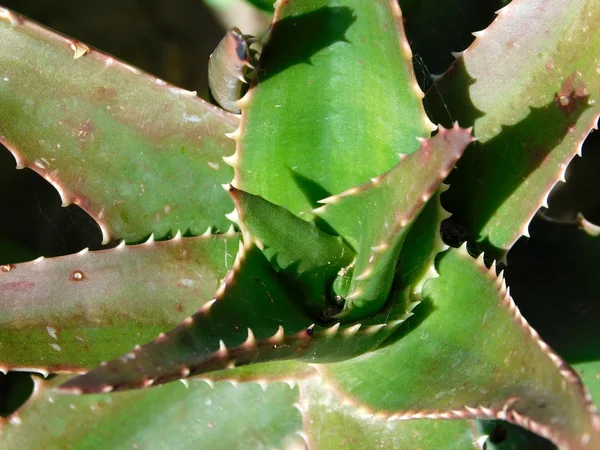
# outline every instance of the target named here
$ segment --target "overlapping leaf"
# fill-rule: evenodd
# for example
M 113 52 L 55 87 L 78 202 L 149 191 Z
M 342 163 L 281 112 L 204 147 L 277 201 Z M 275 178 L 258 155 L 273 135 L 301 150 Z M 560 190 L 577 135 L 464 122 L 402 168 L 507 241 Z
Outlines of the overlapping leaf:
M 271 264 L 280 274 L 289 287 L 298 292 L 297 297 L 303 306 L 304 310 L 316 317 L 327 320 L 332 314 L 328 310 L 339 309 L 333 301 L 332 284 L 339 271 L 352 263 L 355 253 L 343 242 L 342 238 L 330 235 L 321 230 L 313 223 L 306 222 L 288 211 L 261 198 L 229 186 L 229 192 L 236 206 L 235 214 L 231 218 L 236 220 L 246 233 L 245 240 L 250 241 L 254 240 L 261 248 Z
M 511 247 L 521 235 L 527 234 L 527 226 L 537 210 L 544 205 L 548 194 L 557 181 L 561 179 L 570 160 L 577 154 L 584 139 L 597 122 L 600 111 L 600 80 L 597 72 L 600 65 L 600 34 L 596 31 L 600 18 L 600 4 L 594 0 L 580 0 L 571 2 L 538 0 L 515 0 L 499 12 L 496 20 L 460 57 L 428 93 L 427 103 L 436 120 L 445 123 L 458 119 L 463 126 L 472 125 L 479 142 L 465 156 L 450 181 L 453 188 L 446 198 L 448 208 L 458 220 L 469 227 L 477 241 L 486 241 L 486 247 L 498 254 Z
M 386 417 L 392 420 L 427 418 L 447 419 L 496 418 L 511 421 L 550 439 L 563 448 L 595 448 L 600 441 L 600 419 L 576 373 L 542 341 L 517 310 L 501 278 L 496 278 L 495 267 L 487 269 L 482 262 L 476 263 L 462 246 L 462 250 L 451 250 L 441 258 L 439 266 L 440 277 L 429 281 L 424 290 L 424 302 L 401 336 L 365 357 L 326 366 L 322 372 L 351 403 L 362 406 L 368 412 Z M 392 396 L 389 386 L 394 386 Z
M 234 186 L 288 208 L 294 214 L 303 213 L 316 206 L 317 201 L 368 181 L 390 169 L 399 161 L 399 155 L 412 153 L 419 147 L 415 137 L 428 137 L 433 127 L 425 115 L 420 99 L 422 95 L 415 80 L 410 59 L 410 50 L 403 34 L 401 14 L 395 0 L 346 0 L 335 2 L 335 6 L 323 0 L 278 2 L 270 37 L 262 55 L 258 81 L 243 101 L 242 126 L 236 134 L 237 151 L 228 161 L 236 170 Z
M 375 349 L 410 316 L 415 303 L 410 304 L 401 299 L 370 318 L 354 324 L 317 324 L 301 309 L 295 297 L 302 294 L 286 288 L 260 250 L 251 243 L 239 251 L 234 267 L 212 299 L 200 308 L 197 313 L 187 318 L 176 328 L 167 334 L 161 333 L 155 340 L 89 372 L 66 382 L 61 388 L 74 393 L 106 392 L 146 387 L 205 373 L 260 362 L 290 359 L 301 359 L 311 362 L 327 362 L 348 359 Z
M 334 391 L 325 387 L 316 380 L 308 380 L 300 384 L 300 399 L 298 403 L 304 418 L 304 429 L 310 448 L 323 449 L 360 448 L 364 450 L 373 450 L 382 448 L 396 450 L 413 449 L 474 450 L 473 442 L 478 438 L 476 425 L 467 421 L 401 421 L 389 422 L 384 419 L 375 418 L 348 405 L 341 405 L 341 400 Z
M 353 268 L 353 274 L 342 314 L 344 318 L 355 318 L 367 316 L 379 310 L 388 298 L 396 268 L 396 263 L 412 224 L 424 206 L 450 171 L 472 138 L 469 132 L 457 126 L 450 130 L 442 129 L 433 138 L 421 141 L 421 145 L 417 151 L 407 156 L 390 171 L 373 179 L 368 183 L 320 201 L 326 204 L 313 212 L 352 244 L 357 253 L 357 258 Z M 439 225 L 439 221 L 434 219 L 433 224 Z

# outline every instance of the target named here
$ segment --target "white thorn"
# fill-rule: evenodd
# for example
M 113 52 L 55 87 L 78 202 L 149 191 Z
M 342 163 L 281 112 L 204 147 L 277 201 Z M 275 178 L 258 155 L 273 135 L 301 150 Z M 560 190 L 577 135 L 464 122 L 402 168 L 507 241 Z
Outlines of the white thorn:
M 356 324 L 352 326 L 351 326 L 344 330 L 344 334 L 347 336 L 351 336 L 357 333 L 360 328 L 361 328 L 361 324 Z
M 240 219 L 237 209 L 234 208 L 234 209 L 231 213 L 225 214 L 225 217 L 229 220 L 239 225 Z
M 250 347 L 251 348 L 256 346 L 256 340 L 254 335 L 251 329 L 249 327 L 248 329 L 248 335 L 246 340 L 242 345 L 246 347 Z

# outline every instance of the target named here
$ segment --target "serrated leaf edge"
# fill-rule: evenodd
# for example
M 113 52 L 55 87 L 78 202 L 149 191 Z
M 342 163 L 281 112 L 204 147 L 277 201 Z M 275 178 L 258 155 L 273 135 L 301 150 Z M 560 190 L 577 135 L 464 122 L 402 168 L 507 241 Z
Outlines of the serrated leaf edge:
M 502 408 L 493 408 L 482 405 L 464 405 L 461 409 L 445 410 L 411 410 L 397 411 L 377 410 L 362 404 L 358 401 L 345 394 L 328 379 L 327 373 L 315 365 L 322 377 L 322 383 L 335 392 L 340 397 L 339 406 L 349 405 L 355 408 L 355 414 L 362 418 L 378 419 L 387 421 L 421 419 L 499 419 L 514 423 L 527 429 L 555 443 L 560 448 L 569 449 L 569 444 L 555 433 L 552 427 L 542 424 L 527 416 L 521 414 L 511 409 L 512 404 L 516 402 L 519 398 L 508 398 Z M 589 414 L 594 430 L 600 433 L 600 416 L 597 408 L 590 394 L 575 371 L 552 349 L 529 324 L 523 316 L 511 296 L 502 272 L 496 275 L 496 264 L 494 260 L 489 268 L 484 264 L 484 256 L 482 252 L 475 261 L 479 269 L 487 275 L 495 284 L 499 294 L 502 298 L 501 304 L 507 308 L 515 322 L 522 330 L 541 350 L 551 361 L 563 379 L 565 383 L 575 386 L 581 393 L 585 401 L 586 412 Z M 462 246 L 456 249 L 461 257 L 473 260 L 467 249 L 466 241 Z M 583 446 L 591 439 L 590 435 L 585 435 L 580 438 Z

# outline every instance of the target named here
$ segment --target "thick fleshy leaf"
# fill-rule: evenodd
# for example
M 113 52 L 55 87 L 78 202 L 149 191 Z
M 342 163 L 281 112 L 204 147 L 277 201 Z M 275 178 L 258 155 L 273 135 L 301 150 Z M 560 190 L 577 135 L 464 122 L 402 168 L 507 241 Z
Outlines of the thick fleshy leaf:
M 303 359 L 310 362 L 327 362 L 347 359 L 373 350 L 409 317 L 416 303 L 409 304 L 402 297 L 379 313 L 360 323 L 345 325 L 338 323 L 330 325 L 318 325 L 307 315 L 298 308 L 294 297 L 303 293 L 288 292 L 260 250 L 252 244 L 239 251 L 234 267 L 212 299 L 168 334 L 161 333 L 155 340 L 85 374 L 67 381 L 61 388 L 74 393 L 105 392 L 147 387 L 208 372 L 268 361 L 291 359 Z
M 131 449 L 202 448 L 219 450 L 273 448 L 285 448 L 290 443 L 299 441 L 296 433 L 302 429 L 302 420 L 299 412 L 293 405 L 298 399 L 298 390 L 281 383 L 269 385 L 264 391 L 256 384 L 246 384 L 235 387 L 228 383 L 217 383 L 214 388 L 200 380 L 190 380 L 187 387 L 179 382 L 149 390 L 128 392 L 117 395 L 100 394 L 87 396 L 74 396 L 62 394 L 52 388 L 65 381 L 65 376 L 60 376 L 46 382 L 35 377 L 36 386 L 33 396 L 16 414 L 5 419 L 0 418 L 0 445 L 4 450 L 19 449 L 100 448 Z
M 304 431 L 310 448 L 319 449 L 347 449 L 354 448 L 362 450 L 389 449 L 393 450 L 416 449 L 472 450 L 479 448 L 473 445 L 477 440 L 477 428 L 472 422 L 459 420 L 449 421 L 416 420 L 388 422 L 385 418 L 377 418 L 350 405 L 341 405 L 341 400 L 333 390 L 320 384 L 318 380 L 308 380 L 300 383 L 300 399 L 299 404 L 304 420 Z M 482 436 L 481 442 L 485 442 L 485 436 Z
M 544 343 L 521 315 L 512 300 L 501 278 L 496 278 L 495 267 L 486 268 L 480 258 L 477 262 L 470 257 L 464 246 L 459 250 L 451 250 L 443 255 L 439 263 L 439 277 L 428 282 L 423 293 L 424 301 L 413 320 L 398 339 L 362 358 L 318 367 L 349 401 L 361 405 L 369 411 L 393 419 L 426 418 L 449 419 L 496 418 L 513 422 L 548 438 L 563 448 L 578 449 L 594 449 L 600 444 L 600 421 L 595 408 L 576 373 Z M 389 386 L 394 386 L 394 395 L 390 395 Z
M 600 110 L 600 79 L 597 72 L 600 65 L 600 34 L 596 32 L 600 17 L 600 3 L 595 0 L 515 0 L 499 12 L 496 20 L 458 59 L 456 63 L 428 92 L 427 105 L 436 120 L 443 123 L 458 119 L 463 126 L 472 125 L 479 143 L 466 152 L 450 180 L 452 188 L 445 199 L 448 208 L 460 222 L 469 227 L 476 240 L 485 242 L 486 249 L 498 254 L 511 247 L 521 235 L 527 235 L 527 226 L 538 209 L 545 204 L 548 193 L 563 176 L 566 166 L 578 152 L 585 137 L 596 124 Z
M 153 232 L 160 238 L 179 229 L 200 235 L 210 226 L 224 231 L 229 226 L 223 214 L 231 210 L 231 201 L 219 185 L 231 180 L 233 172 L 220 158 L 233 150 L 233 142 L 223 135 L 235 129 L 239 119 L 197 98 L 195 94 L 169 85 L 84 44 L 57 34 L 6 9 L 0 9 L 0 140 L 14 155 L 19 168 L 30 167 L 56 187 L 64 205 L 75 203 L 91 214 L 101 226 L 105 243 L 114 237 L 136 242 Z
M 596 404 L 600 408 L 600 334 L 597 327 L 600 322 L 600 300 L 598 296 L 598 275 L 600 268 L 600 235 L 593 236 L 579 228 L 577 224 L 556 223 L 538 219 L 531 224 L 531 239 L 519 244 L 509 255 L 510 264 L 506 271 L 506 276 L 519 302 L 520 309 L 545 340 L 580 373 Z
M 296 216 L 284 208 L 273 204 L 261 198 L 229 186 L 229 192 L 236 206 L 236 212 L 230 218 L 238 223 L 243 230 L 249 233 L 244 239 L 255 241 L 269 261 L 285 280 L 289 287 L 299 293 L 298 297 L 303 303 L 303 309 L 309 311 L 314 317 L 323 319 L 329 317 L 333 314 L 330 310 L 340 311 L 332 301 L 332 284 L 339 271 L 353 261 L 355 254 L 343 241 L 341 237 L 332 236 L 319 229 L 314 223 L 310 223 Z
M 94 367 L 104 360 L 111 359 L 129 350 L 134 344 L 149 341 L 160 332 L 169 330 L 209 298 L 232 266 L 239 239 L 236 234 L 187 238 L 178 237 L 168 241 L 153 242 L 132 246 L 121 245 L 113 249 L 94 252 L 83 251 L 74 255 L 0 266 L 0 366 L 2 370 L 28 368 L 44 372 L 71 371 L 79 372 Z
M 335 2 L 335 7 L 322 0 L 278 2 L 269 41 L 262 52 L 258 81 L 242 101 L 242 124 L 235 136 L 237 143 L 236 153 L 226 160 L 236 169 L 235 186 L 283 206 L 296 215 L 315 207 L 318 200 L 366 182 L 392 168 L 399 160 L 399 155 L 412 153 L 419 147 L 415 137 L 428 137 L 433 127 L 425 115 L 421 102 L 422 95 L 414 77 L 410 58 L 411 54 L 403 33 L 401 13 L 395 0 L 344 0 Z
M 448 249 L 448 245 L 443 242 L 440 231 L 441 223 L 451 215 L 441 207 L 440 195 L 447 190 L 448 185 L 442 185 L 427 203 L 410 229 L 403 246 L 398 260 L 396 276 L 401 286 L 410 286 L 411 295 L 414 296 L 414 300 L 420 300 L 423 287 L 427 280 L 438 275 L 435 267 L 435 258 L 439 253 Z
M 413 222 L 460 157 L 466 147 L 472 140 L 470 132 L 457 126 L 449 130 L 441 128 L 438 134 L 430 139 L 421 141 L 420 149 L 406 157 L 391 170 L 365 184 L 320 201 L 325 205 L 313 211 L 340 235 L 349 241 L 357 252 L 350 288 L 345 298 L 344 311 L 339 315 L 348 320 L 367 316 L 379 310 L 387 300 L 395 272 L 397 261 L 405 239 Z

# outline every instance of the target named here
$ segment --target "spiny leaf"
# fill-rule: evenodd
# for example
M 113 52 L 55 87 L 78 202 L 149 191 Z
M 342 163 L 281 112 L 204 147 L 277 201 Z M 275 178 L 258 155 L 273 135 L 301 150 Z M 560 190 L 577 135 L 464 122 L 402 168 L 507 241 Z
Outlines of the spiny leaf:
M 76 393 L 105 392 L 146 387 L 213 371 L 267 361 L 290 359 L 301 359 L 311 362 L 329 362 L 347 359 L 375 349 L 380 344 L 409 317 L 416 303 L 409 304 L 402 296 L 378 314 L 360 323 L 345 325 L 338 323 L 330 325 L 318 325 L 298 308 L 292 292 L 286 292 L 273 269 L 257 247 L 251 245 L 244 250 L 240 250 L 233 268 L 211 301 L 207 302 L 197 313 L 184 320 L 177 328 L 167 334 L 161 334 L 151 343 L 139 347 L 119 358 L 101 366 L 86 374 L 72 379 L 63 385 L 62 389 Z
M 267 386 L 264 391 L 257 384 L 247 384 L 236 387 L 228 383 L 217 383 L 213 388 L 199 380 L 189 380 L 188 386 L 178 383 L 161 386 L 156 389 L 123 393 L 116 395 L 101 394 L 76 397 L 59 393 L 54 388 L 67 379 L 59 376 L 47 382 L 35 377 L 36 386 L 33 396 L 16 414 L 5 419 L 0 418 L 0 445 L 3 450 L 37 450 L 73 448 L 158 449 L 190 447 L 223 450 L 246 448 L 285 448 L 288 442 L 297 440 L 297 432 L 302 429 L 301 415 L 293 405 L 298 399 L 298 389 L 290 389 L 284 382 Z M 252 405 L 252 414 L 245 408 L 239 405 Z
M 337 394 L 318 380 L 309 380 L 300 382 L 300 400 L 297 404 L 304 418 L 304 431 L 310 448 L 319 449 L 333 449 L 358 448 L 362 450 L 389 449 L 393 450 L 416 449 L 475 450 L 473 442 L 477 440 L 475 425 L 468 421 L 440 421 L 418 420 L 389 422 L 384 418 L 377 418 L 350 405 L 341 405 L 341 400 Z
M 131 246 L 121 245 L 114 249 L 92 252 L 86 250 L 74 255 L 0 266 L 0 369 L 30 369 L 46 372 L 78 372 L 92 368 L 104 360 L 111 359 L 125 352 L 137 343 L 151 339 L 159 333 L 170 329 L 198 308 L 215 290 L 232 265 L 239 239 L 237 235 L 225 235 L 182 238 L 179 234 L 174 239 Z
M 494 266 L 487 270 L 480 258 L 476 263 L 462 246 L 460 250 L 451 250 L 444 254 L 439 263 L 439 277 L 428 282 L 423 293 L 424 302 L 403 333 L 373 353 L 353 360 L 317 367 L 351 403 L 362 405 L 367 411 L 394 419 L 436 418 L 441 419 L 496 418 L 513 422 L 549 439 L 563 448 L 577 449 L 596 448 L 600 441 L 600 420 L 577 374 L 542 341 L 516 308 L 501 277 L 497 279 Z M 394 395 L 389 395 L 389 386 L 394 386 Z
M 435 258 L 439 253 L 448 249 L 448 245 L 443 242 L 440 231 L 441 223 L 451 215 L 441 206 L 440 195 L 447 190 L 448 186 L 442 184 L 432 198 L 428 201 L 410 229 L 407 235 L 398 260 L 397 271 L 395 278 L 403 286 L 410 286 L 411 294 L 415 300 L 420 300 L 423 287 L 427 280 L 438 276 L 435 266 Z
M 373 179 L 368 183 L 320 201 L 324 206 L 313 211 L 340 235 L 349 241 L 357 253 L 352 280 L 341 317 L 351 320 L 377 312 L 387 300 L 396 268 L 395 265 L 410 227 L 424 206 L 453 167 L 472 138 L 468 131 L 456 126 L 449 130 L 441 128 L 438 134 L 429 140 L 422 140 L 418 150 L 407 156 L 390 171 Z
M 223 215 L 231 209 L 231 201 L 219 186 L 232 178 L 232 171 L 220 158 L 231 151 L 233 144 L 223 135 L 238 126 L 237 118 L 201 100 L 193 93 L 169 85 L 82 43 L 58 34 L 2 7 L 0 11 L 0 140 L 14 155 L 19 168 L 30 167 L 55 186 L 60 194 L 64 206 L 75 203 L 92 215 L 102 228 L 104 244 L 115 237 L 137 242 L 153 231 L 158 239 L 178 229 L 201 235 L 209 226 L 225 231 L 228 225 Z
M 448 208 L 460 222 L 469 227 L 478 241 L 483 241 L 487 249 L 499 255 L 512 246 L 521 235 L 528 235 L 527 226 L 538 209 L 546 204 L 547 195 L 555 184 L 563 178 L 565 169 L 570 161 L 580 150 L 581 144 L 591 129 L 595 127 L 600 113 L 600 80 L 597 71 L 600 66 L 600 34 L 596 31 L 600 18 L 600 4 L 595 0 L 580 0 L 565 2 L 558 0 L 515 0 L 500 11 L 494 23 L 478 37 L 428 93 L 426 105 L 437 121 L 444 123 L 457 119 L 464 125 L 472 125 L 479 144 L 467 151 L 456 172 L 450 179 L 451 189 L 446 198 Z
M 261 57 L 262 76 L 242 101 L 242 125 L 233 136 L 237 142 L 236 153 L 226 160 L 236 169 L 235 186 L 285 207 L 297 215 L 317 206 L 317 200 L 346 190 L 390 169 L 398 162 L 400 153 L 413 153 L 419 146 L 414 137 L 428 137 L 433 127 L 424 113 L 421 101 L 422 95 L 415 80 L 410 59 L 411 53 L 403 34 L 401 13 L 395 0 L 344 0 L 335 2 L 335 7 L 321 0 L 278 2 L 270 37 Z M 267 178 L 264 173 L 266 166 L 270 172 Z M 298 104 L 298 98 L 307 100 Z
M 315 318 L 324 318 L 330 316 L 327 310 L 336 307 L 331 303 L 331 286 L 340 269 L 350 264 L 354 257 L 354 253 L 340 238 L 328 235 L 313 224 L 301 219 L 290 212 L 259 197 L 234 188 L 230 184 L 228 190 L 236 206 L 235 214 L 229 217 L 238 223 L 242 229 L 249 233 L 245 240 L 254 240 L 261 249 L 269 261 L 284 278 L 288 286 L 299 293 L 298 297 L 303 303 L 303 308 L 309 311 Z
M 536 219 L 531 224 L 531 239 L 517 245 L 509 255 L 510 264 L 506 271 L 506 276 L 519 303 L 520 309 L 544 339 L 563 357 L 579 371 L 596 404 L 600 408 L 600 335 L 597 330 L 600 319 L 600 302 L 598 296 L 598 275 L 600 268 L 600 235 L 590 235 L 576 224 L 550 222 L 542 219 Z

